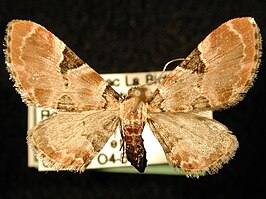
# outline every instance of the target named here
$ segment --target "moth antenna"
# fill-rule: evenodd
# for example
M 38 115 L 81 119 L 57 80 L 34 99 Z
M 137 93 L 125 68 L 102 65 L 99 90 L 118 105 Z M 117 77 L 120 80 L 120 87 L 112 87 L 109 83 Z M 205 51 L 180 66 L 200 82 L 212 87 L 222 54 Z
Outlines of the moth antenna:
M 155 82 L 159 79 L 161 78 L 165 71 L 168 66 L 169 65 L 174 62 L 186 60 L 183 58 L 176 58 L 178 59 L 174 59 L 169 61 L 165 64 L 163 69 L 160 75 L 154 80 L 145 84 L 144 86 L 153 84 Z

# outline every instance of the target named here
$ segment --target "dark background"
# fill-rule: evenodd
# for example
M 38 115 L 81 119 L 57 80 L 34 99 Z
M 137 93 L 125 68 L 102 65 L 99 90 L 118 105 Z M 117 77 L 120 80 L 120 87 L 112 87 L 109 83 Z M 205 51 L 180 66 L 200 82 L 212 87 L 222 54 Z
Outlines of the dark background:
M 92 0 L 74 1 L 70 0 L 62 1 L 32 0 L 16 1 L 10 0 L 6 1 L 0 0 L 0 37 L 3 42 L 6 24 L 13 19 L 28 19 L 41 24 L 60 38 L 74 51 L 100 73 L 112 73 L 161 70 L 164 64 L 171 59 L 187 56 L 205 36 L 222 23 L 232 18 L 243 16 L 253 16 L 261 29 L 263 39 L 266 31 L 266 0 L 245 0 L 239 1 L 219 0 L 197 1 L 164 1 L 160 0 L 146 1 L 130 1 L 116 0 L 104 1 Z M 20 97 L 15 91 L 7 73 L 3 53 L 0 56 L 0 93 L 1 115 L 0 150 L 0 179 L 3 184 L 0 185 L 0 198 L 154 198 L 242 198 L 246 197 L 263 198 L 263 185 L 265 177 L 265 167 L 264 163 L 265 151 L 265 130 L 264 125 L 265 105 L 265 79 L 264 56 L 256 82 L 244 100 L 236 106 L 215 114 L 215 118 L 229 127 L 238 138 L 240 146 L 234 159 L 220 170 L 218 174 L 205 176 L 198 179 L 190 179 L 180 176 L 117 174 L 90 171 L 80 174 L 68 172 L 54 172 L 40 173 L 36 170 L 27 167 L 27 147 L 26 142 L 27 120 L 27 109 Z

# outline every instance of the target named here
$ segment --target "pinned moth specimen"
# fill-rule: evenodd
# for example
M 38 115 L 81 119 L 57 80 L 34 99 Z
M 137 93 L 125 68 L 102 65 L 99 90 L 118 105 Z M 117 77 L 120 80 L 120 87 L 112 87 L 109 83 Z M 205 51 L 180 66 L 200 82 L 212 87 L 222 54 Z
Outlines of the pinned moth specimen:
M 252 17 L 235 18 L 224 23 L 208 35 L 189 56 L 182 61 L 164 80 L 152 94 L 145 85 L 131 88 L 125 97 L 120 96 L 98 73 L 83 61 L 57 37 L 40 25 L 30 21 L 20 20 L 14 20 L 9 23 L 7 29 L 5 54 L 7 67 L 15 84 L 17 90 L 26 104 L 44 108 L 55 109 L 57 113 L 33 127 L 28 133 L 27 139 L 29 144 L 37 151 L 39 157 L 55 169 L 84 171 L 119 126 L 123 142 L 123 150 L 131 164 L 140 172 L 144 172 L 147 164 L 146 153 L 143 142 L 142 133 L 145 124 L 148 124 L 164 151 L 169 164 L 176 168 L 182 169 L 187 176 L 198 176 L 201 172 L 214 173 L 233 157 L 238 146 L 238 140 L 227 127 L 213 119 L 198 115 L 199 112 L 209 110 L 214 111 L 227 108 L 239 102 L 251 86 L 259 66 L 261 54 L 261 39 L 259 28 Z

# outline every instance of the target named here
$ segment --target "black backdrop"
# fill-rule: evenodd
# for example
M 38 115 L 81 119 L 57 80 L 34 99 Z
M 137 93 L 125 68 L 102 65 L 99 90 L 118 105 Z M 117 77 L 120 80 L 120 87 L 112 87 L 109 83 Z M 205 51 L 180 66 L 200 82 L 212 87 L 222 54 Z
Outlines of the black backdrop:
M 4 38 L 5 27 L 8 21 L 16 18 L 32 20 L 41 24 L 60 38 L 81 57 L 100 73 L 110 73 L 161 70 L 164 64 L 171 59 L 188 55 L 204 37 L 223 22 L 239 16 L 253 16 L 261 29 L 262 38 L 266 31 L 266 4 L 264 0 L 251 0 L 233 1 L 225 0 L 191 1 L 162 1 L 158 0 L 148 1 L 127 1 L 119 0 L 105 1 L 91 0 L 75 1 L 69 0 L 65 1 L 29 0 L 20 1 L 8 0 L 0 0 L 0 38 Z M 3 54 L 0 54 L 0 89 L 1 119 L 0 142 L 0 198 L 154 198 L 242 198 L 246 196 L 254 198 L 262 198 L 263 194 L 262 185 L 265 175 L 264 161 L 265 153 L 264 147 L 265 137 L 264 119 L 265 109 L 265 79 L 264 58 L 254 86 L 248 93 L 245 99 L 235 107 L 216 113 L 215 118 L 229 127 L 239 139 L 240 146 L 234 159 L 215 175 L 209 175 L 196 180 L 178 176 L 148 175 L 117 174 L 88 171 L 81 174 L 66 172 L 54 172 L 40 173 L 36 170 L 27 167 L 27 147 L 26 143 L 27 111 L 25 104 L 21 102 L 20 96 L 16 93 L 5 67 Z

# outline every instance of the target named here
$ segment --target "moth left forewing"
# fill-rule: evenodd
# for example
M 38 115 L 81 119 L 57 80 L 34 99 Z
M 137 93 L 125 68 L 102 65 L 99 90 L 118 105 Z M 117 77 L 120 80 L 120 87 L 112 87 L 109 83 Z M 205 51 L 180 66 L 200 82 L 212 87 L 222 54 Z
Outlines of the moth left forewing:
M 92 160 L 103 147 L 111 136 L 113 134 L 114 134 L 119 123 L 119 117 L 115 111 L 102 110 L 98 111 L 70 112 L 60 112 L 39 123 L 29 131 L 27 139 L 30 146 L 34 148 L 37 152 L 37 156 L 45 162 L 48 166 L 58 170 L 64 169 L 62 170 L 84 171 L 91 162 Z
M 36 105 L 43 108 L 50 108 L 65 111 L 75 111 L 96 110 L 108 108 L 114 109 L 118 107 L 119 96 L 98 73 L 82 60 L 58 38 L 53 34 L 42 26 L 34 22 L 22 20 L 13 20 L 8 25 L 6 39 L 6 47 L 5 51 L 7 68 L 10 73 L 12 78 L 15 82 L 15 86 L 25 102 L 31 105 Z
M 238 146 L 238 142 L 236 138 L 227 128 L 227 127 L 215 120 L 193 114 L 185 113 L 171 113 L 162 112 L 158 113 L 149 113 L 148 122 L 151 129 L 163 148 L 164 151 L 169 164 L 176 168 L 182 169 L 188 177 L 189 176 L 198 177 L 201 173 L 206 172 L 211 173 L 209 174 L 216 173 L 221 168 L 223 164 L 228 162 L 233 157 Z

